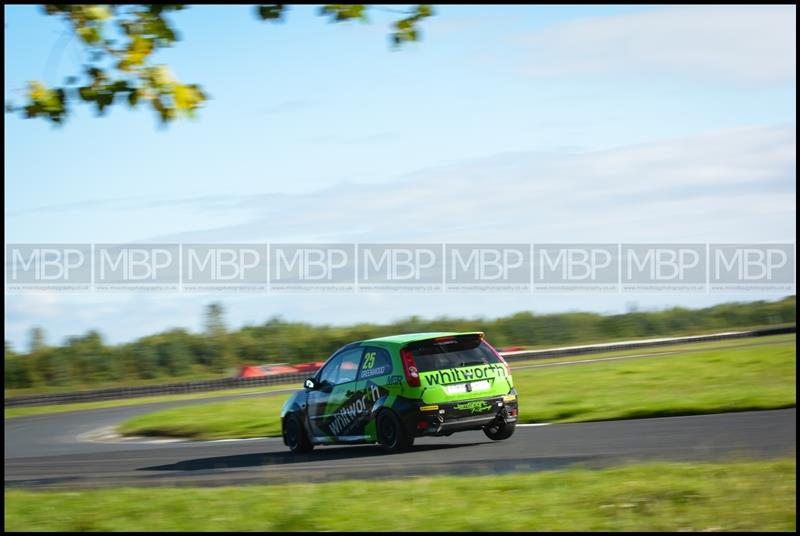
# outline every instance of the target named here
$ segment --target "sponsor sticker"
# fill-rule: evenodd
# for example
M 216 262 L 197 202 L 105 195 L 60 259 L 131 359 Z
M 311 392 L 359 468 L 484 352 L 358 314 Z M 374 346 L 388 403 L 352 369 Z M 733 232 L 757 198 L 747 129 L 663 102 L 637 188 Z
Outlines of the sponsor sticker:
M 464 411 L 469 411 L 474 414 L 477 413 L 485 413 L 493 408 L 492 404 L 485 401 L 473 401 L 459 404 L 453 407 L 454 409 Z

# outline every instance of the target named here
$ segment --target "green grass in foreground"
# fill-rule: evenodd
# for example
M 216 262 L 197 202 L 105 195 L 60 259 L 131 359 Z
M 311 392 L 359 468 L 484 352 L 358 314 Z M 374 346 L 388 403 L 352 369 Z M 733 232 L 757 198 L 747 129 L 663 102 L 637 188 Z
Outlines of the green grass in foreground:
M 215 488 L 148 488 L 61 492 L 5 491 L 5 530 L 10 531 L 453 531 L 796 531 L 796 464 L 794 459 L 767 462 L 711 463 L 658 463 L 597 470 L 578 469 L 472 477 L 435 477 L 398 481 L 351 481 L 316 484 L 293 484 Z
M 515 385 L 520 394 L 520 422 L 571 422 L 681 415 L 792 407 L 796 404 L 796 362 L 794 341 L 749 348 L 716 350 L 648 359 L 604 362 L 560 367 L 520 370 L 513 373 Z M 120 427 L 121 432 L 130 435 L 150 435 L 211 439 L 280 436 L 279 411 L 288 395 L 221 402 L 166 410 L 133 418 Z
M 220 390 L 188 394 L 151 396 L 94 402 L 77 403 L 53 405 L 14 407 L 4 409 L 4 417 L 7 418 L 65 412 L 147 404 L 162 402 L 208 398 L 235 395 L 244 395 L 269 392 L 273 391 L 299 388 L 296 383 L 253 388 L 243 388 Z

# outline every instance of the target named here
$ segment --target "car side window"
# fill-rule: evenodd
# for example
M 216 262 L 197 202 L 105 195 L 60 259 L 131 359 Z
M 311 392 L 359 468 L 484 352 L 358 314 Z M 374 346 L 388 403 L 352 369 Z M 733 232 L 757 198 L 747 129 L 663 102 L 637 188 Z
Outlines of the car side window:
M 320 384 L 327 382 L 335 385 L 336 378 L 337 377 L 343 354 L 339 354 L 329 361 L 323 368 L 320 373 L 319 380 L 318 380 Z
M 345 383 L 355 381 L 364 348 L 362 347 L 357 347 L 342 352 L 340 365 L 338 368 L 338 374 L 334 382 L 336 385 Z
M 388 351 L 382 348 L 368 347 L 365 351 L 359 379 L 363 379 L 385 375 L 391 373 L 392 369 L 391 357 Z

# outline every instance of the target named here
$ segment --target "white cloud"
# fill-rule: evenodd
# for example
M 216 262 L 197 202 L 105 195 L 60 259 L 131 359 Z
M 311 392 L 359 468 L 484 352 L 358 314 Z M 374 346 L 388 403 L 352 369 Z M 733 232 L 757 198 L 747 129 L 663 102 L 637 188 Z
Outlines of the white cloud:
M 585 18 L 568 22 L 522 37 L 527 49 L 525 72 L 536 75 L 607 74 L 685 75 L 754 84 L 793 81 L 796 76 L 796 6 L 683 6 L 615 16 Z
M 96 226 L 98 218 L 87 218 L 87 212 L 107 209 L 78 206 L 58 207 L 58 230 L 77 242 L 152 241 L 216 242 L 259 241 L 365 242 L 452 241 L 588 241 L 611 242 L 631 240 L 765 241 L 794 239 L 795 214 L 796 136 L 794 125 L 717 130 L 685 138 L 590 152 L 549 151 L 505 153 L 426 168 L 385 183 L 358 184 L 347 183 L 308 194 L 268 194 L 105 203 L 115 211 L 110 225 Z M 99 231 L 85 232 L 86 219 Z M 81 212 L 80 217 L 66 218 L 62 213 Z M 58 240 L 42 235 L 40 242 Z
M 741 128 L 710 132 L 687 138 L 586 153 L 509 153 L 421 170 L 390 183 L 365 185 L 349 184 L 310 194 L 284 196 L 278 202 L 250 197 L 241 201 L 248 209 L 263 201 L 260 215 L 246 223 L 160 236 L 152 240 L 193 241 L 344 241 L 348 242 L 467 241 L 507 242 L 512 241 L 699 241 L 769 241 L 794 239 L 796 154 L 795 126 Z

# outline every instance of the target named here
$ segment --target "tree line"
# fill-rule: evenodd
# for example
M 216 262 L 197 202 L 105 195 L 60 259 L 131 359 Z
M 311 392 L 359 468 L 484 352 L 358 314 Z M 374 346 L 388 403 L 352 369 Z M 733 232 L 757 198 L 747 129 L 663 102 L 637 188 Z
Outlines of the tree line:
M 233 368 L 248 364 L 323 361 L 336 349 L 352 341 L 401 333 L 433 331 L 484 331 L 489 341 L 496 347 L 566 345 L 635 338 L 694 334 L 730 329 L 796 322 L 796 306 L 795 295 L 773 302 L 727 303 L 701 309 L 673 308 L 666 310 L 608 315 L 580 312 L 545 314 L 522 312 L 492 320 L 484 319 L 437 318 L 428 320 L 415 316 L 387 324 L 366 323 L 348 326 L 313 325 L 274 317 L 259 325 L 249 325 L 231 332 L 225 327 L 223 307 L 217 303 L 208 304 L 205 311 L 205 329 L 203 333 L 191 333 L 183 329 L 174 329 L 119 345 L 107 345 L 100 333 L 93 330 L 81 336 L 70 337 L 60 346 L 48 346 L 42 328 L 32 328 L 28 353 L 16 353 L 7 340 L 5 346 L 5 389 L 18 389 L 40 387 L 69 388 L 122 385 L 149 381 L 220 377 L 231 373 Z

